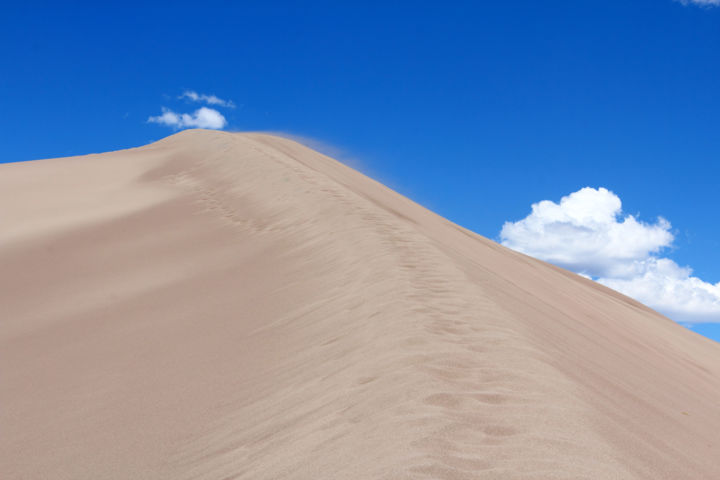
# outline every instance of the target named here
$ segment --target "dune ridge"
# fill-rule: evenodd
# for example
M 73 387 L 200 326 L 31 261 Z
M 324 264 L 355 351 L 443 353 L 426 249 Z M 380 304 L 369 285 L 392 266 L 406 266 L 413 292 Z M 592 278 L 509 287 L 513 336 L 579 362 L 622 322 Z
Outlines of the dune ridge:
M 687 330 L 627 297 L 569 272 L 509 250 L 444 219 L 348 167 L 291 140 L 264 134 L 187 130 L 144 147 L 109 153 L 0 166 L 0 353 L 0 474 L 11 479 L 411 479 L 720 479 L 720 345 Z

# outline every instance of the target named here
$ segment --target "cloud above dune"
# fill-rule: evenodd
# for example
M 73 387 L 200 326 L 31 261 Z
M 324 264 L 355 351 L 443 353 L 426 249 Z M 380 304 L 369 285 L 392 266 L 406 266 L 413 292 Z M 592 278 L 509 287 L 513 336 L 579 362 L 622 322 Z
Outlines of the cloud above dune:
M 672 260 L 661 256 L 663 250 L 671 247 L 674 239 L 670 222 L 661 217 L 650 223 L 643 222 L 632 215 L 623 215 L 621 198 L 605 188 L 597 189 L 586 187 L 561 199 L 559 203 L 547 200 L 533 204 L 531 213 L 522 220 L 505 223 L 500 234 L 502 245 L 579 273 L 636 299 L 676 320 L 690 323 L 705 322 L 720 322 L 720 283 L 714 285 L 693 276 L 690 268 L 680 266 Z
M 720 322 L 720 282 L 714 285 L 691 275 L 693 270 L 688 267 L 681 267 L 671 259 L 651 257 L 647 260 L 640 274 L 631 278 L 599 278 L 598 282 L 623 293 L 648 305 L 675 320 L 689 323 Z
M 653 224 L 644 223 L 630 215 L 620 218 L 622 203 L 615 194 L 604 188 L 584 188 L 561 199 L 559 203 L 546 200 L 533 204 L 531 214 L 518 222 L 505 222 L 501 232 L 501 239 L 506 246 L 543 259 L 568 269 L 594 277 L 604 276 L 626 277 L 635 275 L 634 262 L 643 260 L 663 248 L 671 245 L 673 238 L 668 220 L 660 218 Z
M 194 102 L 198 102 L 221 107 L 231 108 L 235 108 L 235 104 L 230 100 L 225 100 L 218 97 L 214 95 L 202 94 L 196 92 L 191 90 L 186 90 L 177 98 L 182 99 L 187 99 Z
M 192 113 L 179 113 L 163 107 L 161 115 L 148 117 L 148 122 L 160 124 L 178 129 L 187 128 L 223 129 L 227 124 L 227 120 L 221 113 L 214 109 L 203 107 L 196 110 Z

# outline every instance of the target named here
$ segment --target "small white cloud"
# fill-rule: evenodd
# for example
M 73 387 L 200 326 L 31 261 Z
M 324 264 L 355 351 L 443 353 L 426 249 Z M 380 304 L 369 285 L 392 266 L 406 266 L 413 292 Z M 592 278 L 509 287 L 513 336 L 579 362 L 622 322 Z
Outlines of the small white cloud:
M 214 95 L 200 94 L 192 90 L 188 90 L 178 97 L 180 99 L 186 98 L 194 102 L 203 102 L 210 105 L 214 105 L 229 108 L 235 108 L 235 103 L 229 100 L 224 100 Z
M 720 0 L 677 0 L 684 5 L 688 5 L 692 4 L 704 6 L 719 6 L 720 4 Z
M 164 125 L 180 129 L 183 128 L 196 128 L 221 129 L 226 126 L 227 121 L 223 115 L 216 110 L 205 107 L 201 107 L 191 114 L 185 113 L 177 113 L 169 109 L 162 107 L 162 115 L 149 117 L 148 122 Z
M 594 189 L 587 187 L 562 198 L 558 204 L 547 200 L 533 204 L 531 214 L 518 222 L 506 222 L 500 234 L 503 245 L 582 274 L 638 300 L 660 311 L 679 322 L 720 322 L 720 283 L 714 285 L 692 276 L 691 268 L 682 268 L 673 261 L 658 255 L 661 250 L 671 246 L 673 241 L 670 222 L 662 218 L 651 224 L 642 222 L 632 215 L 622 215 L 622 204 L 619 197 L 605 188 Z

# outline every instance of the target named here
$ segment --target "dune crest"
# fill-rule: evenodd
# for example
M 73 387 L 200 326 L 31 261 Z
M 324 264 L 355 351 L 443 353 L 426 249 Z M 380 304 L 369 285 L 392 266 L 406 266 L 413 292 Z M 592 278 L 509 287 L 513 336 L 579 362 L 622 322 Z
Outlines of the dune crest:
M 442 218 L 346 166 L 290 140 L 268 135 L 188 130 L 141 148 L 103 154 L 0 165 L 0 366 L 0 477 L 11 479 L 459 479 L 720 479 L 720 346 L 681 327 L 635 301 L 574 274 L 511 251 Z

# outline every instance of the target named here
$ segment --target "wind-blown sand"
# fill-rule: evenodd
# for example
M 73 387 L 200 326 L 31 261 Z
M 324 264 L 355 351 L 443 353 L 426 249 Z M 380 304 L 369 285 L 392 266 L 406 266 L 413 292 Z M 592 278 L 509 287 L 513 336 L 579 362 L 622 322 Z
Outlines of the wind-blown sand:
M 689 331 L 632 300 L 579 276 L 511 251 L 459 227 L 347 167 L 290 140 L 264 135 L 195 130 L 182 132 L 145 147 L 118 152 L 0 166 L 0 477 L 4 479 L 136 479 L 629 479 L 711 480 L 720 478 L 720 345 Z

